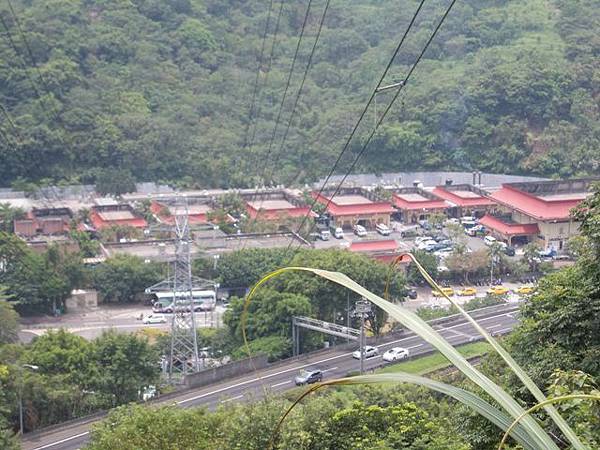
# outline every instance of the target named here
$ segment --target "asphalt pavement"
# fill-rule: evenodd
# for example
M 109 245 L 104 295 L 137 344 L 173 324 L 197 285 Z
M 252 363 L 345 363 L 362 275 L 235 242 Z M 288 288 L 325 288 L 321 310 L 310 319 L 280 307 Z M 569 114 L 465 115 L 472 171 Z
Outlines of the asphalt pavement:
M 292 380 L 301 368 L 316 367 L 324 371 L 324 380 L 345 377 L 348 373 L 359 369 L 359 361 L 352 358 L 351 351 L 334 349 L 302 360 L 280 364 L 233 379 L 185 392 L 180 395 L 152 404 L 176 404 L 182 408 L 202 406 L 213 409 L 222 404 L 259 399 L 270 393 L 275 395 L 296 387 Z M 77 422 L 43 432 L 31 433 L 23 438 L 21 447 L 25 450 L 74 450 L 84 447 L 89 440 L 89 435 L 92 425 L 103 418 L 101 417 L 82 422 Z M 378 345 L 379 356 L 365 360 L 365 368 L 369 371 L 384 365 L 381 355 L 390 348 L 397 346 L 409 349 L 412 358 L 431 351 L 432 346 L 418 336 L 410 334 L 404 337 Z M 477 340 L 479 336 L 470 324 L 463 322 L 440 326 L 434 327 L 447 341 L 456 346 Z M 494 335 L 509 333 L 518 322 L 515 312 L 497 314 L 477 321 Z

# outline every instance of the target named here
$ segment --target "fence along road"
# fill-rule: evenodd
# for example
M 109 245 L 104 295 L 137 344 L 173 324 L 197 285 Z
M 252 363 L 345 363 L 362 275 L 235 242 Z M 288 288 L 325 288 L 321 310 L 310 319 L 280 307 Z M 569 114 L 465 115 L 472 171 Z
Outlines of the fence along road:
M 325 373 L 325 379 L 345 377 L 349 372 L 358 370 L 359 362 L 351 357 L 351 350 L 334 348 L 329 351 L 287 362 L 280 363 L 244 376 L 189 391 L 176 394 L 167 398 L 162 398 L 151 404 L 175 404 L 181 407 L 193 407 L 202 406 L 213 409 L 222 403 L 249 401 L 263 397 L 266 392 L 276 394 L 295 387 L 292 380 L 299 369 L 307 367 L 320 367 Z M 89 434 L 93 424 L 103 419 L 106 414 L 100 414 L 25 435 L 22 441 L 22 449 L 27 450 L 75 450 L 84 446 L 89 440 Z M 381 354 L 390 348 L 397 346 L 408 348 L 412 356 L 424 355 L 433 351 L 432 347 L 418 336 L 407 333 L 406 337 L 401 337 L 375 345 L 380 349 L 380 356 L 365 361 L 365 369 L 368 371 L 383 365 Z M 436 330 L 455 347 L 481 338 L 471 325 L 462 320 L 455 320 L 447 323 L 436 325 Z M 499 311 L 496 306 L 494 314 L 476 320 L 493 335 L 507 334 L 518 322 L 514 305 L 507 305 L 506 311 Z

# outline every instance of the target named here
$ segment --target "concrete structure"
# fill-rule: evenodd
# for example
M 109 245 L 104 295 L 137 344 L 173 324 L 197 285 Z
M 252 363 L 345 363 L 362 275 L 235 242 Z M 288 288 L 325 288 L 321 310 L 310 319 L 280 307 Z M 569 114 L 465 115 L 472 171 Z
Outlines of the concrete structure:
M 64 234 L 68 233 L 72 214 L 71 210 L 67 208 L 34 208 L 28 212 L 26 218 L 20 219 L 14 221 L 14 229 L 16 234 L 22 237 L 31 237 L 39 235 L 43 235 L 47 236 Z
M 188 199 L 188 203 L 187 207 L 188 211 L 188 219 L 190 225 L 203 224 L 209 224 L 208 215 L 213 209 L 213 206 L 209 199 L 196 200 L 192 199 Z M 176 212 L 174 206 L 164 201 L 152 200 L 150 208 L 151 210 L 159 222 L 170 225 L 174 225 Z
M 111 205 L 94 206 L 90 213 L 90 220 L 95 229 L 99 230 L 113 226 L 129 226 L 140 229 L 147 228 L 148 225 L 145 219 L 137 216 L 131 206 L 127 204 L 109 204 Z
M 83 311 L 88 309 L 97 307 L 98 303 L 98 295 L 97 291 L 93 290 L 74 290 L 69 298 L 67 298 L 65 303 L 66 307 L 69 312 L 74 312 Z
M 372 258 L 385 262 L 391 262 L 399 255 L 399 247 L 397 243 L 394 239 L 389 239 L 387 240 L 372 240 L 356 241 L 352 242 L 348 248 L 348 250 L 355 253 L 359 253 L 367 255 Z
M 469 184 L 452 185 L 451 183 L 442 186 L 438 186 L 432 191 L 434 195 L 445 200 L 449 204 L 448 215 L 452 217 L 458 217 L 469 216 L 482 217 L 488 212 L 493 211 L 497 206 L 496 202 L 492 199 L 488 197 L 488 193 L 477 187 Z
M 361 188 L 342 188 L 332 199 L 333 191 L 314 192 L 310 195 L 320 203 L 327 206 L 326 211 L 331 218 L 331 226 L 340 227 L 347 229 L 351 229 L 354 225 L 359 224 L 368 229 L 374 229 L 378 223 L 383 223 L 389 226 L 391 214 L 395 211 L 391 204 L 386 201 L 380 201 L 373 193 Z
M 253 195 L 242 195 L 246 203 L 246 209 L 250 218 L 254 220 L 260 220 L 279 223 L 281 225 L 289 218 L 302 218 L 306 216 L 315 217 L 317 216 L 303 200 L 283 190 L 278 190 L 269 192 L 260 192 Z
M 401 218 L 404 223 L 416 223 L 420 220 L 427 220 L 431 214 L 444 214 L 449 206 L 444 199 L 428 191 L 418 187 L 407 187 L 407 188 L 392 189 L 392 202 L 401 214 Z
M 570 218 L 570 211 L 591 194 L 591 185 L 594 179 L 578 179 L 575 180 L 548 181 L 504 184 L 501 189 L 490 194 L 490 198 L 500 205 L 500 211 L 485 216 L 481 219 L 480 223 L 490 230 L 493 235 L 511 244 L 516 243 L 537 242 L 543 249 L 551 248 L 557 251 L 563 250 L 568 239 L 573 236 L 578 234 L 579 224 Z

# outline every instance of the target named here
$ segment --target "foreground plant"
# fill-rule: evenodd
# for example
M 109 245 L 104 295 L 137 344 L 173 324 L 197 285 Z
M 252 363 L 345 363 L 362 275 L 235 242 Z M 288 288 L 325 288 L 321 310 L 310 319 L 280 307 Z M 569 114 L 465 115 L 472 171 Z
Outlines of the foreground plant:
M 523 421 L 510 431 L 510 435 L 525 448 L 538 450 L 558 449 L 557 445 L 534 418 L 527 414 L 518 402 L 499 386 L 469 363 L 460 353 L 425 322 L 415 314 L 378 296 L 364 288 L 342 273 L 302 267 L 287 267 L 275 271 L 265 276 L 253 288 L 245 300 L 242 327 L 244 341 L 247 342 L 244 329 L 248 306 L 257 289 L 269 280 L 283 273 L 293 271 L 303 271 L 316 275 L 345 287 L 367 299 L 385 311 L 393 318 L 418 335 L 437 349 L 467 377 L 489 395 L 507 412 L 508 416 Z M 490 420 L 504 431 L 508 430 L 507 416 L 477 396 L 464 390 L 457 391 L 450 385 L 435 385 L 436 390 L 444 391 Z M 503 357 L 511 369 L 540 401 L 548 400 L 518 365 L 498 343 L 457 304 L 459 310 Z M 380 378 L 384 375 L 377 375 L 354 378 L 351 382 L 345 379 L 326 382 L 321 385 L 344 384 L 387 381 L 410 382 L 425 385 L 423 381 L 408 377 L 408 374 L 399 373 L 396 379 L 392 377 Z M 585 448 L 571 428 L 550 404 L 543 404 L 546 410 L 568 439 L 573 447 L 578 450 Z M 434 289 L 440 289 L 436 282 L 428 276 L 424 276 Z M 309 390 L 303 396 L 307 395 L 321 386 L 317 385 Z M 415 261 L 422 274 L 427 275 L 420 265 Z M 281 422 L 286 418 L 286 414 L 282 417 Z

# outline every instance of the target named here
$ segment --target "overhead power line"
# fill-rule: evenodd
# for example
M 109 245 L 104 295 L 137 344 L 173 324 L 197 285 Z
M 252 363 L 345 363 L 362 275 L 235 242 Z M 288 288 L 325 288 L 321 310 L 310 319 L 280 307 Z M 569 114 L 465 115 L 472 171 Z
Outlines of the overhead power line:
M 261 70 L 263 61 L 266 39 L 268 32 L 271 16 L 273 4 L 273 0 L 270 0 L 268 15 L 263 34 L 260 55 L 258 61 L 257 69 L 254 84 L 251 103 L 249 111 L 248 122 L 246 127 L 243 146 L 242 151 L 247 147 L 248 141 L 248 136 L 251 124 L 253 120 L 254 111 Z
M 263 82 L 262 91 L 266 88 L 271 70 L 272 70 L 272 66 L 274 51 L 278 36 L 284 3 L 284 0 L 282 0 L 279 9 L 275 28 L 271 45 L 270 55 L 269 58 L 267 68 Z M 260 97 L 262 92 L 258 92 L 259 99 L 257 103 L 256 112 L 256 120 L 254 121 L 254 125 L 251 140 L 250 138 L 249 148 L 251 152 L 255 142 L 256 134 L 258 127 L 258 117 L 260 116 L 261 104 Z M 258 154 L 255 160 L 255 164 L 254 164 L 249 167 L 261 167 L 258 165 L 259 159 Z
M 389 112 L 391 108 L 410 79 L 413 73 L 455 4 L 457 0 L 452 0 L 442 17 L 417 58 L 409 70 L 401 85 L 396 92 L 393 98 L 386 108 L 369 135 L 358 154 L 347 171 L 338 184 L 334 192 L 328 199 L 325 208 L 329 206 L 348 176 L 365 153 L 375 133 Z M 393 57 L 388 65 L 384 74 L 388 71 L 392 64 L 393 60 L 415 20 L 418 13 L 424 2 L 423 0 L 420 4 L 395 53 Z M 383 80 L 383 76 L 370 98 L 369 102 L 361 115 L 359 122 L 364 116 L 367 110 L 368 106 L 375 96 Z M 319 194 L 323 192 L 328 181 L 335 169 L 335 164 L 321 187 Z M 339 162 L 350 141 L 349 139 L 337 158 L 336 166 Z M 301 230 L 310 214 L 306 214 L 297 231 Z M 350 135 L 353 136 L 358 126 L 358 122 Z M 317 202 L 316 198 L 311 205 L 311 210 Z M 293 241 L 291 239 L 286 251 L 291 247 Z M 310 233 L 314 228 L 314 224 L 310 227 Z
M 282 140 L 281 144 L 275 156 L 272 166 L 274 171 L 278 164 L 282 154 L 284 145 L 286 140 L 300 99 L 307 76 L 312 64 L 312 60 L 318 43 L 319 41 L 326 15 L 328 11 L 331 0 L 327 0 L 320 21 L 318 30 L 303 76 L 300 86 L 297 92 L 293 106 Z
M 284 105 L 290 85 L 299 51 L 310 13 L 313 0 L 309 0 L 303 21 L 301 31 L 298 39 L 293 58 L 288 75 L 284 92 L 279 108 L 276 120 L 270 140 L 269 145 L 265 159 L 266 161 L 265 169 L 261 178 L 265 178 L 270 155 L 271 155 L 272 148 L 276 135 L 278 127 L 281 117 Z

